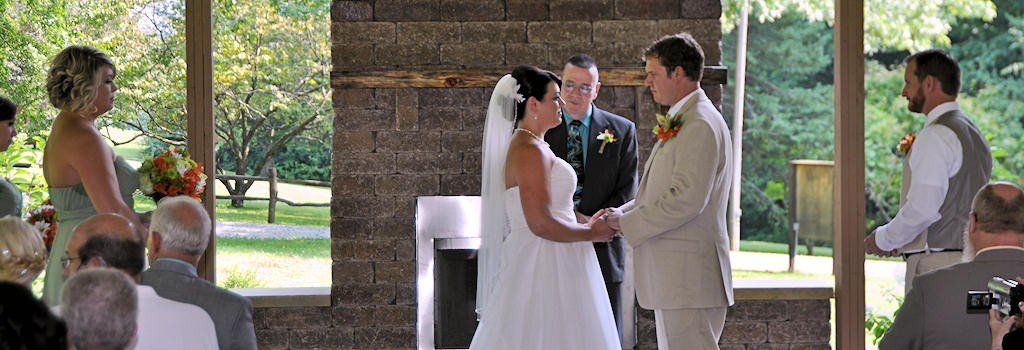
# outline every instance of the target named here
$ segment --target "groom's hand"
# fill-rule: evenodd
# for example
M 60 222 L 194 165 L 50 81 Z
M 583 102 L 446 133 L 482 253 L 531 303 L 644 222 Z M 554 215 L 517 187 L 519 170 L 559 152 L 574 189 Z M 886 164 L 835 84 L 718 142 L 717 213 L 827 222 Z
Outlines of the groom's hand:
M 617 208 L 608 208 L 604 210 L 606 214 L 606 220 L 609 226 L 616 231 L 621 231 L 619 219 L 622 215 L 622 211 Z

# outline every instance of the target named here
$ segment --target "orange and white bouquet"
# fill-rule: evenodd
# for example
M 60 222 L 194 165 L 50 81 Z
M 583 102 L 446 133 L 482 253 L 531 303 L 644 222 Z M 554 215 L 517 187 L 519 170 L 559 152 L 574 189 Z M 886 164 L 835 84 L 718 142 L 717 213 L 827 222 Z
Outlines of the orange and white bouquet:
M 207 177 L 204 172 L 204 166 L 196 162 L 190 157 L 187 151 L 171 146 L 168 150 L 151 158 L 145 159 L 138 171 L 140 176 L 140 188 L 143 193 L 151 197 L 156 201 L 167 196 L 176 196 L 183 195 L 199 199 L 205 189 Z
M 36 208 L 28 213 L 28 217 L 26 221 L 38 230 L 42 236 L 47 251 L 50 251 L 56 234 L 57 226 L 57 215 L 51 200 L 47 199 Z

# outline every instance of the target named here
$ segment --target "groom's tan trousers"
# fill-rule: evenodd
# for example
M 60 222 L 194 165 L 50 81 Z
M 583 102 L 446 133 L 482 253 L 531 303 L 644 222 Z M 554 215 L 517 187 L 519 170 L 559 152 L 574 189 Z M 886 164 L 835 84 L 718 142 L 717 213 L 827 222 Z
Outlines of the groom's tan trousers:
M 692 309 L 655 309 L 656 330 L 659 350 L 704 349 L 719 349 L 718 343 L 724 327 L 727 309 L 726 307 L 718 307 L 714 308 Z

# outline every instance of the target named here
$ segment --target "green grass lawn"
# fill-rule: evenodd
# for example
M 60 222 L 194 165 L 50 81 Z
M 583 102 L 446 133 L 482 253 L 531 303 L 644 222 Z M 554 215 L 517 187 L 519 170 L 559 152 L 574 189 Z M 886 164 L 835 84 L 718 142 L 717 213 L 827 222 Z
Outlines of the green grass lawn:
M 323 287 L 330 286 L 331 280 L 330 239 L 254 239 L 236 238 L 217 238 L 217 284 L 228 288 L 253 287 L 282 288 L 291 287 Z
M 276 224 L 308 226 L 321 226 L 325 227 L 330 225 L 330 207 L 294 207 L 279 202 L 276 208 Z M 216 206 L 216 220 L 221 221 L 259 223 L 267 224 L 268 201 L 246 201 L 244 208 L 235 208 L 230 205 L 230 201 L 225 199 L 218 199 Z M 139 212 L 151 211 L 156 207 L 152 199 L 140 193 L 135 194 L 135 210 Z
M 740 251 L 744 251 L 781 254 L 788 254 L 789 249 L 788 244 L 784 243 L 757 241 L 752 241 L 740 240 Z M 813 256 L 829 257 L 833 257 L 833 248 L 829 247 L 814 247 L 813 252 Z M 866 260 L 889 261 L 904 261 L 900 258 L 892 257 L 880 257 L 868 255 Z M 799 245 L 797 251 L 797 255 L 808 255 L 806 245 Z

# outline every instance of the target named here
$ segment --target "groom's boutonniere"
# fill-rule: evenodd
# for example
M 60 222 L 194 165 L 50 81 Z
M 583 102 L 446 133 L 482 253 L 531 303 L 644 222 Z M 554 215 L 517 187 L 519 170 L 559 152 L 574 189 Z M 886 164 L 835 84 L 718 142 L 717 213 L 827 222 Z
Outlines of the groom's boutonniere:
M 607 144 L 616 142 L 617 140 L 614 135 L 609 129 L 605 129 L 602 133 L 597 136 L 597 140 L 602 141 L 602 142 L 598 151 L 598 154 L 603 154 L 604 149 Z
M 663 114 L 658 113 L 656 115 L 658 123 L 653 129 L 653 133 L 662 141 L 666 141 L 676 136 L 676 135 L 683 125 L 682 119 L 680 115 L 669 117 Z
M 897 154 L 901 158 L 907 155 L 911 149 L 916 138 L 915 133 L 911 132 L 901 138 L 896 148 Z

